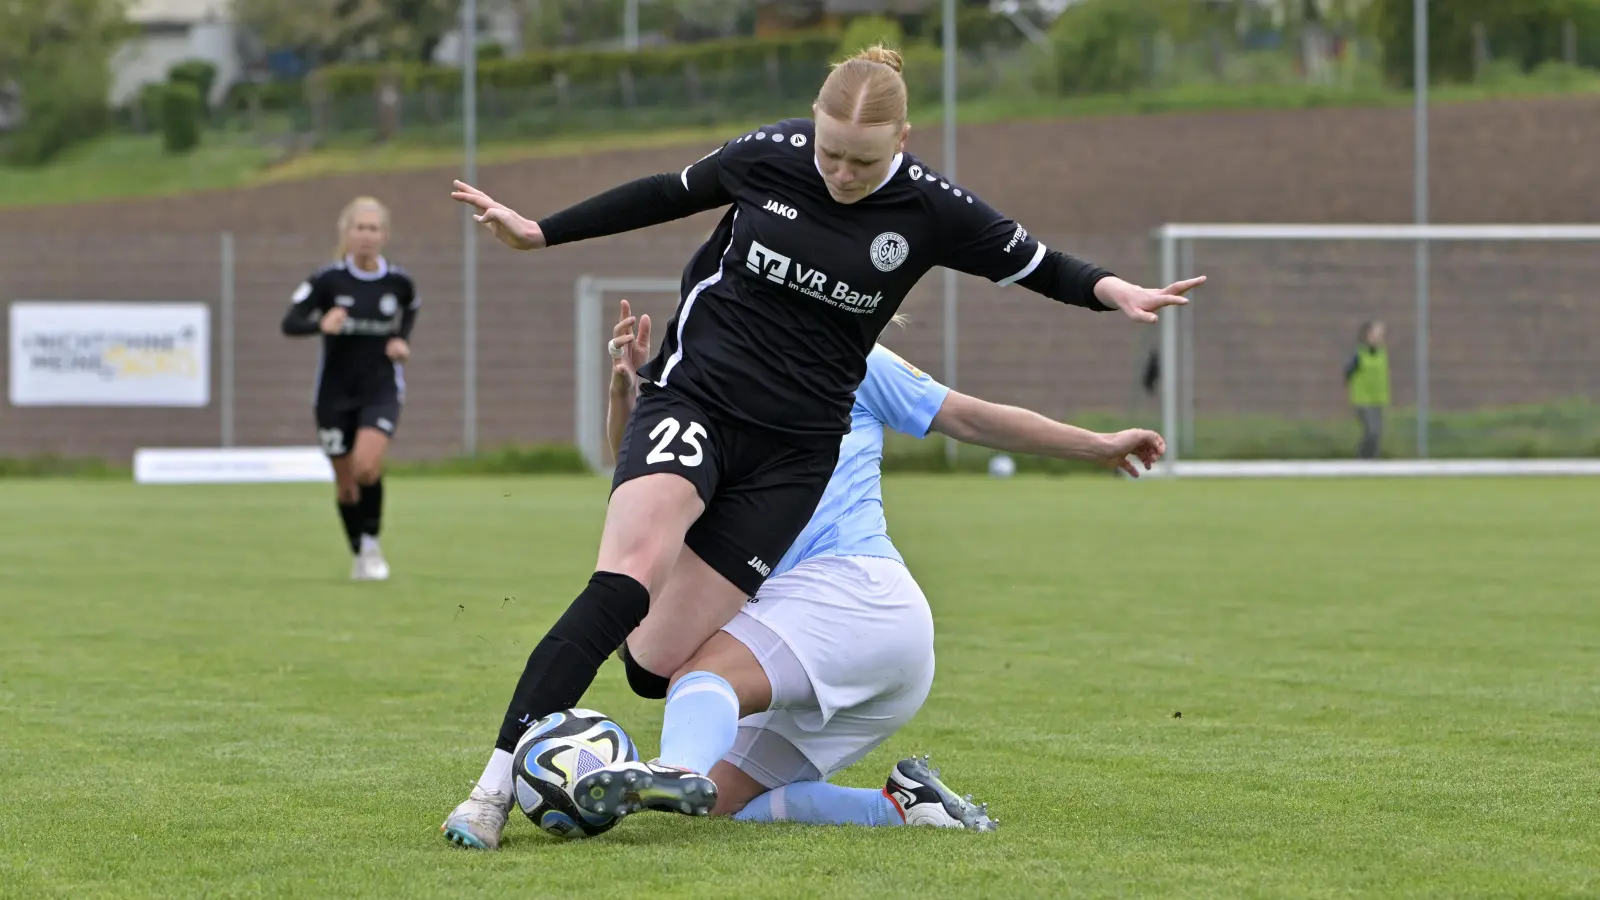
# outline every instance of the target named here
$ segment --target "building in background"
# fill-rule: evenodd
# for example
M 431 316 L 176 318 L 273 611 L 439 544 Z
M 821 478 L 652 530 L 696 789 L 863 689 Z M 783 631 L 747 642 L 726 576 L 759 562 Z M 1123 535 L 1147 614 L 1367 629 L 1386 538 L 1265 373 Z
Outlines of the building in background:
M 124 107 L 134 100 L 144 85 L 165 81 L 172 66 L 186 60 L 204 60 L 216 66 L 217 73 L 207 102 L 216 105 L 243 73 L 245 62 L 240 31 L 229 12 L 229 0 L 134 0 L 128 8 L 128 20 L 138 33 L 120 48 L 111 60 L 112 84 L 109 100 L 112 107 Z

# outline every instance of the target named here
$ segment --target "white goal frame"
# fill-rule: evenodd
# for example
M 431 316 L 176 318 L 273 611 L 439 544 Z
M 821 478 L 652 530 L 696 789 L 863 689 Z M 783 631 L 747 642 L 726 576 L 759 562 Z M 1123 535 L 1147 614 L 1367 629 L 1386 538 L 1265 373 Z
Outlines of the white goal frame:
M 1162 428 L 1168 451 L 1159 473 L 1171 477 L 1282 477 L 1600 475 L 1600 459 L 1526 460 L 1432 460 L 1425 458 L 1407 460 L 1215 461 L 1188 461 L 1181 458 L 1180 446 L 1187 436 L 1182 429 L 1193 424 L 1193 362 L 1191 317 L 1197 313 L 1189 308 L 1171 308 L 1160 317 L 1160 335 Z M 1160 249 L 1161 284 L 1170 284 L 1199 273 L 1193 271 L 1193 246 L 1196 241 L 1358 241 L 1411 243 L 1417 246 L 1416 306 L 1420 323 L 1417 358 L 1420 420 L 1427 423 L 1427 380 L 1428 244 L 1434 242 L 1600 242 L 1600 225 L 1408 225 L 1206 224 L 1168 223 L 1154 232 Z
M 680 279 L 656 278 L 612 278 L 584 275 L 576 281 L 574 289 L 574 414 L 575 442 L 586 463 L 594 473 L 610 472 L 605 444 L 605 388 L 600 376 L 605 345 L 610 339 L 603 306 L 607 294 L 680 294 Z

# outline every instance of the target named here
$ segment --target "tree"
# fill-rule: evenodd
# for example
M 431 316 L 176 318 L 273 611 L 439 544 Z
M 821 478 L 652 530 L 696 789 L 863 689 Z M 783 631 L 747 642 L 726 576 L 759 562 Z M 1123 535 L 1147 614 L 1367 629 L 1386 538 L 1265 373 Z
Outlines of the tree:
M 313 63 L 360 59 L 429 61 L 444 35 L 458 28 L 460 4 L 455 0 L 235 0 L 235 12 L 241 23 L 252 29 L 268 46 L 297 49 L 305 53 Z
M 35 164 L 44 162 L 72 144 L 96 135 L 105 125 L 110 81 L 110 60 L 117 46 L 128 33 L 123 0 L 0 0 L 0 83 L 19 95 L 24 122 L 7 149 L 12 162 Z

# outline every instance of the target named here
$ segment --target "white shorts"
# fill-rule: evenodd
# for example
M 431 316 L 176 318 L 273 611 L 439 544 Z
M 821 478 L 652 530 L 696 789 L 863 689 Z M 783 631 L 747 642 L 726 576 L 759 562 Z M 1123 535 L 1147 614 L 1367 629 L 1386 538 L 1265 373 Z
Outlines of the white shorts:
M 858 761 L 912 719 L 927 698 L 934 678 L 933 619 L 925 596 L 905 566 L 895 560 L 873 557 L 826 557 L 809 560 L 768 581 L 724 630 L 750 648 L 762 665 L 774 689 L 774 709 L 741 719 L 739 737 L 727 760 L 770 788 L 797 780 L 824 779 Z M 783 752 L 785 742 L 800 752 L 815 772 L 798 772 L 793 752 Z M 778 735 L 785 741 L 762 740 L 763 732 Z

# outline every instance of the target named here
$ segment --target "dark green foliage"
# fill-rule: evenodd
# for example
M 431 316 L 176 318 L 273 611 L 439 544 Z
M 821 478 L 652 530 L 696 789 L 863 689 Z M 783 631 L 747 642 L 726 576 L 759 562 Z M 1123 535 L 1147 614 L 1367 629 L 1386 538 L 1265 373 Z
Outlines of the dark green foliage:
M 169 70 L 168 79 L 173 84 L 190 84 L 195 88 L 204 105 L 208 103 L 217 74 L 217 67 L 207 60 L 191 59 L 176 64 Z
M 201 133 L 201 123 L 204 107 L 199 92 L 191 83 L 171 82 L 165 85 L 161 97 L 160 125 L 164 148 L 170 154 L 180 154 L 189 152 L 199 145 Z
M 1600 67 L 1600 0 L 1449 0 L 1432 4 L 1428 30 L 1430 80 L 1445 83 L 1463 83 L 1475 78 L 1475 26 L 1482 26 L 1491 58 L 1525 73 L 1562 57 L 1566 23 L 1571 22 L 1576 31 L 1579 63 Z M 1374 32 L 1384 48 L 1384 69 L 1391 83 L 1406 87 L 1412 86 L 1414 69 L 1414 0 L 1377 0 L 1372 12 Z
M 1062 93 L 1125 92 L 1142 86 L 1146 78 L 1148 45 L 1163 26 L 1157 4 L 1140 0 L 1086 0 L 1066 10 L 1051 28 L 1050 35 L 1054 53 L 1053 86 Z

